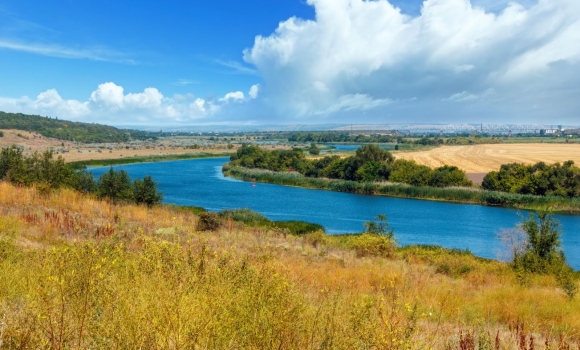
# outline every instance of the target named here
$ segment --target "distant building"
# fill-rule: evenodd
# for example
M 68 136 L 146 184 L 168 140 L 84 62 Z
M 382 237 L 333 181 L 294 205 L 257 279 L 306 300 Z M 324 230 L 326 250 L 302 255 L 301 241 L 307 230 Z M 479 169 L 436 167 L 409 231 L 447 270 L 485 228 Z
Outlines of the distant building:
M 563 131 L 563 134 L 567 136 L 576 135 L 580 135 L 580 129 L 567 129 Z
M 540 135 L 547 135 L 556 136 L 560 136 L 561 132 L 561 130 L 559 129 L 541 129 L 540 131 Z

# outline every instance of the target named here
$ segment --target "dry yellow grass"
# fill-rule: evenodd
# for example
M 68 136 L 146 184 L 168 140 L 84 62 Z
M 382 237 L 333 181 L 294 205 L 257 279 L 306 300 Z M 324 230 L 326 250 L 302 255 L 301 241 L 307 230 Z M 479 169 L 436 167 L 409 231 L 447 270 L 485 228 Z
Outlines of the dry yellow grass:
M 484 173 L 498 170 L 502 164 L 517 162 L 517 163 L 532 164 L 542 161 L 549 164 L 573 160 L 576 164 L 580 164 L 580 144 L 525 144 L 490 144 L 459 146 L 444 146 L 427 151 L 395 153 L 395 157 L 410 160 L 414 160 L 420 164 L 426 165 L 433 168 L 445 165 L 453 165 L 469 173 Z
M 341 248 L 333 238 L 317 235 L 297 237 L 261 228 L 249 228 L 230 222 L 216 232 L 196 232 L 197 216 L 181 209 L 160 206 L 150 209 L 133 205 L 114 205 L 67 189 L 41 196 L 34 188 L 19 188 L 0 182 L 0 340 L 9 347 L 18 347 L 87 348 L 337 348 L 419 349 L 460 348 L 460 333 L 479 334 L 490 339 L 490 349 L 497 333 L 504 349 L 518 348 L 520 330 L 514 330 L 516 324 L 525 323 L 526 342 L 533 334 L 537 348 L 543 349 L 544 336 L 549 335 L 557 349 L 557 334 L 561 332 L 568 341 L 580 338 L 580 299 L 569 301 L 551 277 L 534 277 L 525 287 L 516 283 L 516 274 L 503 263 L 479 260 L 467 255 L 440 254 L 434 251 L 406 251 L 394 257 L 359 256 L 351 249 Z M 17 251 L 6 244 L 6 236 L 14 238 Z M 458 276 L 440 271 L 461 271 Z M 65 329 L 56 337 L 53 330 Z
M 36 133 L 18 130 L 0 130 L 4 132 L 4 137 L 0 137 L 0 148 L 12 145 L 19 145 L 24 147 L 24 154 L 29 155 L 36 151 L 43 152 L 47 150 L 53 149 L 57 150 L 63 147 L 69 149 L 69 152 L 59 154 L 68 162 L 108 159 L 122 159 L 136 157 L 141 157 L 204 153 L 217 154 L 235 152 L 238 146 L 236 145 L 231 151 L 227 147 L 227 143 L 217 143 L 209 147 L 204 147 L 197 149 L 186 149 L 182 147 L 160 146 L 153 148 L 149 148 L 134 149 L 130 147 L 127 149 L 114 149 L 112 150 L 104 149 L 98 152 L 98 148 L 89 148 L 82 144 L 76 145 L 71 142 L 48 138 Z M 269 146 L 268 149 L 288 149 L 288 147 L 282 146 Z

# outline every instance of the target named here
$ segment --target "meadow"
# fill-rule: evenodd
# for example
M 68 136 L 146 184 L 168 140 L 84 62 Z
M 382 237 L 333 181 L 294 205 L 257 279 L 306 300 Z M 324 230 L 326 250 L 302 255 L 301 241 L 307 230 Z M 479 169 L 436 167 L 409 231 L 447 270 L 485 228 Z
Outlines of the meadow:
M 396 241 L 386 236 L 366 234 L 359 235 L 329 236 L 320 231 L 295 236 L 283 227 L 253 225 L 247 213 L 243 220 L 227 214 L 214 230 L 200 231 L 200 210 L 161 205 L 149 208 L 132 204 L 116 204 L 67 189 L 45 191 L 0 182 L 0 349 L 26 348 L 209 349 L 217 348 L 342 349 L 364 348 L 373 349 L 576 349 L 580 338 L 580 302 L 578 297 L 569 298 L 551 275 L 519 274 L 506 263 L 476 258 L 468 252 L 427 246 L 397 247 Z

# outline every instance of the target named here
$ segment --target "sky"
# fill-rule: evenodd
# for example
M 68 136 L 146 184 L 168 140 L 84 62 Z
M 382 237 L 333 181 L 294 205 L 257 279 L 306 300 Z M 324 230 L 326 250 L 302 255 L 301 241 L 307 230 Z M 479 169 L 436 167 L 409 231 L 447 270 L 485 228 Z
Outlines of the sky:
M 36 114 L 70 120 L 116 125 L 157 126 L 294 124 L 507 123 L 580 125 L 580 0 L 244 0 L 181 1 L 55 0 L 49 1 L 3 0 L 0 5 L 0 111 Z

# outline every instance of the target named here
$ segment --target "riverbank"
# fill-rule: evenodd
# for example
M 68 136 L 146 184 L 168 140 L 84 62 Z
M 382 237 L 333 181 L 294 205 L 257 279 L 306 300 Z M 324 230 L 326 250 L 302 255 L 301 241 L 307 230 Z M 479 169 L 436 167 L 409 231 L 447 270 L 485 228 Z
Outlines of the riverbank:
M 82 169 L 86 167 L 113 166 L 120 165 L 141 163 L 160 162 L 165 161 L 184 160 L 210 158 L 230 157 L 232 153 L 186 153 L 184 154 L 154 155 L 122 158 L 102 159 L 95 159 L 71 162 L 67 163 L 74 169 Z
M 486 191 L 473 188 L 449 188 L 419 187 L 402 184 L 384 183 L 363 183 L 352 181 L 305 177 L 298 173 L 292 172 L 284 173 L 258 169 L 252 169 L 231 166 L 227 162 L 222 169 L 223 175 L 246 181 L 253 181 L 290 186 L 368 195 L 380 195 L 394 197 L 470 204 L 474 204 L 531 210 L 539 210 L 550 211 L 565 214 L 580 214 L 580 198 L 555 197 L 526 195 Z

